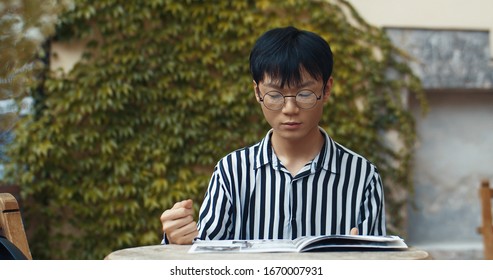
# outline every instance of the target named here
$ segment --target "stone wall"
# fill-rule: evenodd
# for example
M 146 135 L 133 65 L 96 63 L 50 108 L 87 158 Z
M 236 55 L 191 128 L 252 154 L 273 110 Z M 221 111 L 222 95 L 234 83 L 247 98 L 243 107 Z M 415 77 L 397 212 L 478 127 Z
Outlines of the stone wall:
M 433 257 L 439 259 L 482 259 L 482 236 L 475 231 L 480 224 L 480 208 L 478 190 L 481 179 L 485 178 L 493 181 L 493 67 L 490 58 L 488 32 L 472 31 L 393 29 L 387 29 L 387 34 L 395 44 L 413 56 L 415 60 L 411 65 L 412 69 L 421 79 L 426 90 L 430 108 L 429 114 L 423 116 L 416 101 L 411 99 L 410 108 L 416 116 L 418 137 L 415 156 L 414 171 L 415 192 L 409 205 L 408 218 L 408 243 L 415 246 L 428 250 Z
M 493 62 L 491 59 L 489 44 L 489 32 L 484 31 L 457 31 L 401 29 L 386 29 L 387 34 L 394 43 L 414 58 L 415 60 L 411 65 L 414 72 L 421 78 L 426 89 L 493 89 Z

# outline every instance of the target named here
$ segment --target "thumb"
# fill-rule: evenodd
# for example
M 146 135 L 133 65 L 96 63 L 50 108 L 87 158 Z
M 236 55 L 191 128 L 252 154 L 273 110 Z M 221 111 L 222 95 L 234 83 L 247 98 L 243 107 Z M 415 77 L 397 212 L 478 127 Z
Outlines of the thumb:
M 175 203 L 173 207 L 171 208 L 173 209 L 186 208 L 191 209 L 193 204 L 193 201 L 190 199 L 186 200 L 185 200 Z
M 184 208 L 191 209 L 193 204 L 193 201 L 191 199 L 187 199 L 189 200 L 182 201 L 182 205 Z
M 350 232 L 351 235 L 358 235 L 359 233 L 358 229 L 359 228 L 355 227 L 351 229 Z

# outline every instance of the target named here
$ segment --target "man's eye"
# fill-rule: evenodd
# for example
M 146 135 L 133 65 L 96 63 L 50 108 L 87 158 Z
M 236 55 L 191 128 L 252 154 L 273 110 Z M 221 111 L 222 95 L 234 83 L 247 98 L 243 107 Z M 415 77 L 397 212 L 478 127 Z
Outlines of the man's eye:
M 299 92 L 297 95 L 298 97 L 303 98 L 307 98 L 311 97 L 313 93 L 311 92 Z
M 269 93 L 268 95 L 273 99 L 281 99 L 283 98 L 282 94 L 278 93 Z

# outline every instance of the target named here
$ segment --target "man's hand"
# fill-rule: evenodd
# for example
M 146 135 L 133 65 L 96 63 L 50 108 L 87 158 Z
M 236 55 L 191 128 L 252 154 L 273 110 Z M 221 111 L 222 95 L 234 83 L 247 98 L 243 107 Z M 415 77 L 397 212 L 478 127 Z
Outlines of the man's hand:
M 359 233 L 358 228 L 356 227 L 352 228 L 350 231 L 350 235 L 358 235 Z
M 167 210 L 163 212 L 160 219 L 162 223 L 163 230 L 170 244 L 179 244 L 181 245 L 192 244 L 193 239 L 198 235 L 197 225 L 193 218 L 193 211 L 192 207 L 193 203 L 190 199 L 176 203 L 172 208 Z

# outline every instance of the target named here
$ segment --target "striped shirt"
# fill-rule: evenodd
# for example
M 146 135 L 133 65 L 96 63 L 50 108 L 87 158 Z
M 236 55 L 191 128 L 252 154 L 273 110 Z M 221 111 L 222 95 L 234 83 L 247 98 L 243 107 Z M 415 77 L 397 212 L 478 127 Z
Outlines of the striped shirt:
M 349 234 L 351 228 L 357 227 L 362 235 L 386 235 L 383 186 L 377 168 L 363 157 L 335 142 L 320 128 L 325 138 L 325 142 L 319 154 L 302 168 L 294 177 L 283 165 L 273 151 L 270 141 L 272 130 L 258 144 L 232 152 L 220 160 L 215 168 L 200 211 L 198 226 L 199 233 L 198 239 L 208 240 L 219 239 L 293 239 L 300 236 L 339 234 Z

